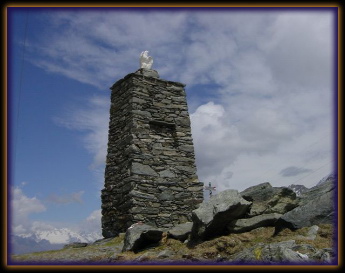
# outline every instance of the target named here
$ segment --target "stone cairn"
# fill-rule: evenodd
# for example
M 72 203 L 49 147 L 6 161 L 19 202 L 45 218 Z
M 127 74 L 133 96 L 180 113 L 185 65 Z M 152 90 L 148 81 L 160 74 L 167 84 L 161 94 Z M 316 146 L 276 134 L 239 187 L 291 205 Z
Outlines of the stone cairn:
M 105 238 L 117 236 L 121 232 L 125 232 L 131 225 L 139 222 L 162 228 L 168 228 L 191 220 L 191 213 L 203 200 L 203 183 L 199 182 L 196 172 L 194 148 L 192 138 L 184 84 L 160 79 L 157 71 L 146 68 L 140 68 L 139 70 L 124 77 L 112 86 L 108 143 L 108 150 L 105 174 L 105 185 L 101 195 L 102 201 L 102 233 Z

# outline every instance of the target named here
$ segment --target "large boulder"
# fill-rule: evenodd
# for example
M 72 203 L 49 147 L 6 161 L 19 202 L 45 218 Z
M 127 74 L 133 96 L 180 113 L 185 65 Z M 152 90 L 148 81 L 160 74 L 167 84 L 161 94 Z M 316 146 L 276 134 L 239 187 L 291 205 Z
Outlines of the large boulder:
M 252 230 L 256 228 L 270 226 L 274 226 L 277 221 L 282 215 L 283 214 L 274 213 L 270 214 L 264 214 L 256 216 L 251 218 L 237 219 L 231 222 L 227 225 L 227 229 L 232 233 L 237 233 L 246 232 Z
M 207 240 L 227 233 L 226 227 L 229 222 L 242 217 L 246 214 L 252 202 L 250 202 L 241 197 L 241 196 L 237 190 L 226 190 L 216 195 L 212 196 L 208 201 L 201 204 L 198 209 L 194 210 L 192 213 L 193 228 L 192 226 L 191 241 L 194 242 L 198 242 L 201 240 Z
M 334 193 L 336 187 L 335 182 L 335 177 L 333 176 L 329 178 L 331 179 L 326 180 L 326 182 L 319 184 L 309 189 L 303 193 L 300 197 L 300 205 L 304 205 L 311 201 L 316 199 L 328 192 L 332 192 Z
M 127 229 L 124 240 L 124 244 L 122 252 L 127 251 L 132 251 L 136 253 L 150 246 L 154 246 L 158 244 L 162 238 L 163 231 L 155 227 L 145 224 L 134 224 L 129 228 Z
M 180 240 L 180 241 L 184 242 L 188 237 L 191 232 L 193 224 L 192 222 L 187 222 L 185 223 L 184 223 L 177 225 L 168 231 L 168 236 L 174 239 Z
M 279 233 L 282 229 L 287 228 L 293 230 L 314 225 L 317 225 L 325 223 L 334 223 L 335 217 L 335 203 L 336 198 L 335 191 L 335 186 L 332 180 L 326 183 L 319 185 L 311 189 L 301 196 L 301 205 L 290 211 L 284 214 L 276 223 L 276 227 L 275 234 Z
M 272 187 L 270 183 L 266 182 L 258 185 L 252 186 L 241 192 L 241 196 L 245 199 L 253 203 L 247 217 L 252 217 L 257 216 L 263 214 L 269 214 L 274 213 L 283 214 L 293 209 L 298 206 L 298 201 L 295 193 L 292 189 L 285 187 Z

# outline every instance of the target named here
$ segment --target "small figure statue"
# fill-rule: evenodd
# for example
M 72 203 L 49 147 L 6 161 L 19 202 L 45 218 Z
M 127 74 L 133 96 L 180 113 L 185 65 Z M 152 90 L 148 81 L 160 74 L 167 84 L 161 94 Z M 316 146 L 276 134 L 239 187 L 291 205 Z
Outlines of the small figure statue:
M 151 69 L 153 62 L 153 58 L 150 56 L 148 56 L 148 51 L 143 51 L 140 56 L 140 68 Z

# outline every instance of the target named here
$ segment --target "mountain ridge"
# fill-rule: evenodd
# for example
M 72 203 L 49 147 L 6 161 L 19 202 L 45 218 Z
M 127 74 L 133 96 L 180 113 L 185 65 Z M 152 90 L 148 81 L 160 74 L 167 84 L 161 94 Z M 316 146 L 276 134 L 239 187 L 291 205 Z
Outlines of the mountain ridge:
M 81 242 L 90 243 L 102 238 L 101 234 L 96 232 L 79 232 L 79 233 L 67 228 L 55 228 L 48 230 L 36 230 L 29 233 L 25 233 L 16 235 L 11 235 L 10 238 L 12 247 L 11 248 L 11 254 L 22 254 L 31 252 L 36 251 L 41 251 L 56 250 L 61 248 L 65 245 L 74 242 Z

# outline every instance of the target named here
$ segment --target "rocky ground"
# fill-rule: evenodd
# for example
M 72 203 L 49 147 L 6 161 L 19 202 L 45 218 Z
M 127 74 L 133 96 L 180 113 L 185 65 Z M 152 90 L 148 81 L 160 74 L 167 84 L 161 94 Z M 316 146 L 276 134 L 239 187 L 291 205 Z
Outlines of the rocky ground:
M 309 190 L 299 197 L 290 189 L 282 187 L 273 187 L 267 182 L 247 189 L 240 193 L 234 190 L 228 190 L 212 197 L 209 201 L 204 203 L 192 213 L 192 222 L 179 225 L 169 230 L 163 230 L 141 223 L 134 224 L 127 231 L 117 237 L 100 240 L 91 244 L 77 243 L 67 245 L 61 250 L 50 251 L 11 256 L 11 264 L 114 264 L 118 265 L 139 264 L 268 264 L 337 264 L 335 216 L 335 190 L 334 181 L 330 181 Z
M 311 261 L 315 263 L 324 264 L 331 263 L 335 253 L 333 253 L 333 229 L 331 224 L 324 224 L 319 226 L 317 232 L 314 232 L 315 228 L 307 227 L 294 231 L 287 229 L 283 230 L 279 235 L 274 236 L 274 227 L 261 227 L 248 232 L 223 236 L 192 246 L 175 239 L 169 238 L 161 240 L 156 246 L 148 246 L 144 249 L 135 253 L 132 251 L 123 251 L 125 233 L 115 238 L 102 240 L 88 245 L 72 245 L 60 250 L 33 253 L 13 256 L 12 262 L 21 264 L 149 264 L 223 264 L 270 263 L 268 264 L 285 262 L 290 258 L 297 258 L 294 263 L 307 263 Z

